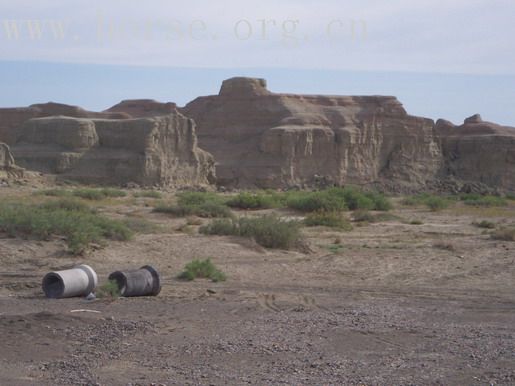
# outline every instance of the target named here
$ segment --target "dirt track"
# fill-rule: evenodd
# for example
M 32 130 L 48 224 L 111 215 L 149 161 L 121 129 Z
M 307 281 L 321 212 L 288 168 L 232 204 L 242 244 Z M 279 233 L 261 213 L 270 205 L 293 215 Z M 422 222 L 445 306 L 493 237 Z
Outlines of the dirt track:
M 344 234 L 316 227 L 305 231 L 313 253 L 264 250 L 250 242 L 228 237 L 210 237 L 173 231 L 186 221 L 152 213 L 144 204 L 124 202 L 104 206 L 113 216 L 138 215 L 165 226 L 170 232 L 137 236 L 131 243 L 114 242 L 79 259 L 63 252 L 63 240 L 44 242 L 0 237 L 0 336 L 0 385 L 71 385 L 79 384 L 128 385 L 164 384 L 169 385 L 393 385 L 515 385 L 515 243 L 494 241 L 470 223 L 481 218 L 514 224 L 515 212 L 513 205 L 499 214 L 447 210 L 437 214 L 421 209 L 399 209 L 393 212 L 405 220 L 421 219 L 424 225 L 413 225 L 400 221 L 371 224 Z M 163 290 L 159 297 L 88 301 L 81 299 L 49 300 L 43 297 L 40 287 L 41 278 L 47 271 L 71 266 L 82 261 L 96 268 L 102 282 L 115 269 L 152 264 L 163 274 Z M 185 263 L 192 259 L 210 257 L 229 277 L 224 284 L 199 280 L 188 284 L 174 279 Z M 0 194 L 18 194 L 5 187 Z M 437 244 L 452 244 L 448 249 L 437 248 Z M 70 312 L 74 310 L 100 311 L 96 312 Z M 334 247 L 335 238 L 340 238 L 338 247 Z

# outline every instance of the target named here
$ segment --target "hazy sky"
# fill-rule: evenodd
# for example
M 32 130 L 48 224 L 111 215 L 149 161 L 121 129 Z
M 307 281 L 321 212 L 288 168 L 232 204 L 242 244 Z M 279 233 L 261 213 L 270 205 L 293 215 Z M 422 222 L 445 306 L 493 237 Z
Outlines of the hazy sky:
M 410 112 L 435 118 L 443 116 L 458 121 L 475 112 L 480 112 L 488 119 L 515 125 L 515 25 L 515 0 L 375 0 L 327 1 L 285 0 L 236 1 L 112 0 L 108 1 L 76 0 L 0 0 L 0 80 L 4 91 L 0 97 L 0 105 L 26 104 L 51 100 L 81 104 L 89 108 L 105 108 L 122 98 L 151 97 L 184 103 L 196 94 L 215 94 L 223 77 L 247 75 L 268 77 L 271 89 L 279 91 L 342 94 L 393 94 L 399 96 Z

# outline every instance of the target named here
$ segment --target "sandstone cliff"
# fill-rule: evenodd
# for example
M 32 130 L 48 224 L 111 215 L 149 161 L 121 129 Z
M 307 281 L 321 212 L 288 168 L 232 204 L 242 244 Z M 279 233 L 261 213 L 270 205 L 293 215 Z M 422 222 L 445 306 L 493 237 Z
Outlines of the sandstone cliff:
M 451 177 L 461 180 L 479 182 L 491 187 L 496 187 L 506 190 L 515 191 L 515 128 L 498 125 L 494 123 L 483 121 L 478 114 L 466 119 L 462 125 L 456 126 L 446 120 L 438 120 L 436 124 L 436 134 L 441 143 L 444 160 L 443 169 L 441 175 L 445 177 Z
M 45 104 L 35 104 L 28 107 L 14 108 L 0 108 L 0 142 L 4 142 L 10 145 L 14 145 L 17 141 L 17 137 L 23 124 L 30 119 L 34 118 L 56 116 L 64 116 L 80 118 L 99 118 L 116 119 L 131 118 L 126 114 L 114 112 L 98 113 L 85 110 L 79 107 L 50 102 Z
M 434 189 L 458 191 L 464 187 L 490 187 L 495 189 L 515 191 L 515 129 L 482 121 L 478 115 L 468 118 L 461 127 L 440 119 L 436 124 L 430 119 L 409 115 L 394 96 L 329 96 L 278 94 L 268 91 L 264 79 L 234 78 L 224 81 L 218 95 L 197 98 L 179 111 L 174 103 L 162 103 L 152 100 L 126 100 L 101 113 L 87 111 L 78 107 L 52 103 L 35 105 L 26 108 L 0 109 L 0 141 L 9 144 L 17 162 L 25 167 L 87 182 L 107 184 L 133 182 L 144 185 L 196 185 L 212 183 L 239 188 L 278 188 L 352 184 L 366 186 L 375 186 L 394 192 Z M 200 148 L 213 153 L 214 159 Z
M 224 82 L 218 96 L 199 97 L 184 107 L 181 112 L 197 121 L 200 146 L 211 152 L 217 163 L 217 176 L 220 184 L 241 187 L 256 186 L 270 188 L 293 186 L 313 185 L 320 181 L 331 184 L 385 184 L 421 188 L 439 172 L 442 160 L 440 148 L 435 140 L 432 120 L 408 115 L 396 97 L 372 96 L 356 97 L 274 94 L 266 89 L 266 82 L 261 79 L 233 78 Z
M 214 170 L 212 156 L 197 147 L 194 122 L 177 112 L 165 116 L 136 119 L 95 119 L 58 116 L 30 119 L 18 130 L 16 143 L 11 149 L 18 163 L 25 168 L 58 175 L 86 183 L 107 184 L 123 184 L 131 182 L 146 186 L 158 185 L 177 186 L 206 185 L 214 182 Z

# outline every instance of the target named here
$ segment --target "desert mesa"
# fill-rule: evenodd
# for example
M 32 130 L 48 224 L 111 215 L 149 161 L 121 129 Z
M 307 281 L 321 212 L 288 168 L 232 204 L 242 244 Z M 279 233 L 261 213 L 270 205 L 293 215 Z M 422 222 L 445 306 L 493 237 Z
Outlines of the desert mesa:
M 102 112 L 91 112 L 78 107 L 55 103 L 37 104 L 26 107 L 0 109 L 0 168 L 19 174 L 22 168 L 88 184 L 157 186 L 172 187 L 215 186 L 239 189 L 256 188 L 284 189 L 352 185 L 374 188 L 389 192 L 413 192 L 426 190 L 457 191 L 470 188 L 515 192 L 515 128 L 484 121 L 478 113 L 457 126 L 444 119 L 437 120 L 409 115 L 395 96 L 335 96 L 284 94 L 270 92 L 264 79 L 236 77 L 224 81 L 218 95 L 198 97 L 183 107 L 151 100 L 126 100 Z

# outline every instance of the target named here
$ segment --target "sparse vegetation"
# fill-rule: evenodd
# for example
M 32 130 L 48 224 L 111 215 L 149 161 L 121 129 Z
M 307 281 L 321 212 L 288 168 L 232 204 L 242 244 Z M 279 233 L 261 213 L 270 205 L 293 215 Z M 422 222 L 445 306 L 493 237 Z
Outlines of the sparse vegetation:
M 478 207 L 498 207 L 505 206 L 509 203 L 503 198 L 498 196 L 484 195 L 485 196 L 474 194 L 470 194 L 466 195 L 463 195 L 459 198 L 465 203 L 463 204 Z
M 494 231 L 491 235 L 491 236 L 494 240 L 509 241 L 515 241 L 515 227 L 504 227 Z
M 307 226 L 324 226 L 338 229 L 346 231 L 352 230 L 353 228 L 347 217 L 341 212 L 333 211 L 335 212 L 317 212 L 309 214 L 305 219 L 304 222 Z
M 304 212 L 315 212 L 320 211 L 331 212 L 336 211 L 364 209 L 386 211 L 392 208 L 390 201 L 383 195 L 375 192 L 362 192 L 355 188 L 350 187 L 344 188 L 332 188 L 324 190 L 312 192 L 289 192 L 286 202 L 288 207 Z
M 187 192 L 178 194 L 178 200 L 177 204 L 172 204 L 160 203 L 154 208 L 154 212 L 170 214 L 177 217 L 194 216 L 206 218 L 225 217 L 231 217 L 231 211 L 225 204 L 224 199 L 213 193 Z
M 162 193 L 158 191 L 152 190 L 142 190 L 144 191 L 135 192 L 133 193 L 133 197 L 140 198 L 146 198 L 161 199 L 162 197 Z
M 118 286 L 117 282 L 114 280 L 110 280 L 98 288 L 95 292 L 96 297 L 101 298 L 117 298 L 121 296 L 120 289 Z
M 439 211 L 445 209 L 449 206 L 449 202 L 446 198 L 437 196 L 433 196 L 426 199 L 424 203 L 430 210 L 434 212 Z
M 495 229 L 496 225 L 492 222 L 487 220 L 483 220 L 479 222 L 473 222 L 472 225 L 473 225 L 480 228 L 491 229 Z
M 88 206 L 80 202 L 68 199 L 61 199 L 56 201 L 52 201 L 39 205 L 34 205 L 18 203 L 0 203 L 0 230 L 11 236 L 33 237 L 44 240 L 48 239 L 53 235 L 61 235 L 66 237 L 66 241 L 70 252 L 77 254 L 81 253 L 92 243 L 104 244 L 106 239 L 127 240 L 131 238 L 132 232 L 123 222 L 106 218 L 98 214 Z
M 505 197 L 508 201 L 509 200 L 515 201 L 515 192 L 510 192 L 506 194 Z
M 61 189 L 52 189 L 44 190 L 37 193 L 47 196 L 58 197 L 76 197 L 88 200 L 99 201 L 108 198 L 125 197 L 127 194 L 123 190 L 111 188 L 104 188 L 100 189 L 90 188 L 82 188 L 71 190 Z
M 229 235 L 253 238 L 259 245 L 268 248 L 292 249 L 301 240 L 300 225 L 297 221 L 286 221 L 275 215 L 266 215 L 259 217 L 242 217 L 238 219 L 222 219 L 214 220 L 209 224 L 200 228 L 200 233 L 211 235 Z
M 226 275 L 221 271 L 212 263 L 210 259 L 205 260 L 194 260 L 186 265 L 183 272 L 178 276 L 179 279 L 191 281 L 197 278 L 205 278 L 210 279 L 214 282 L 226 281 Z
M 227 201 L 227 205 L 233 208 L 245 209 L 248 210 L 267 209 L 279 207 L 284 201 L 283 197 L 279 194 L 272 192 L 260 192 L 256 193 L 242 192 Z
M 439 211 L 445 209 L 449 206 L 450 202 L 449 197 L 434 195 L 427 193 L 421 193 L 416 195 L 403 198 L 400 203 L 405 206 L 420 206 L 424 205 L 434 212 Z

